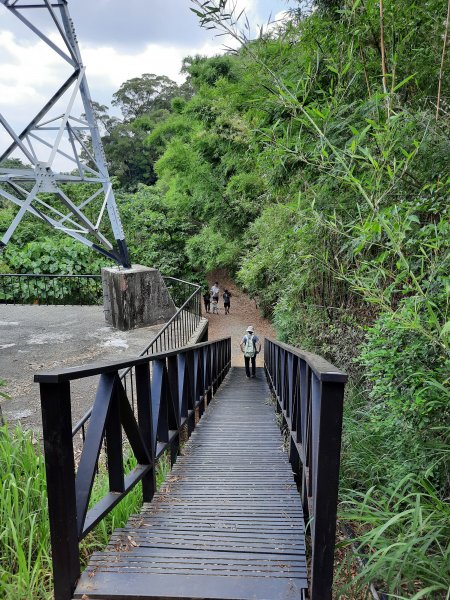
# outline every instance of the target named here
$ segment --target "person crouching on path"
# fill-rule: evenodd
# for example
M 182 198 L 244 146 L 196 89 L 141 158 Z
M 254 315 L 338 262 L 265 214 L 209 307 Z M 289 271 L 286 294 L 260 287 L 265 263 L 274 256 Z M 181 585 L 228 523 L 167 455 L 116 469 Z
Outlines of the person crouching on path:
M 240 348 L 244 355 L 245 369 L 247 378 L 256 378 L 256 356 L 261 350 L 261 344 L 258 337 L 254 334 L 254 330 L 252 326 L 247 327 L 247 332 L 242 339 L 240 344 Z M 250 360 L 252 365 L 252 373 L 250 376 Z

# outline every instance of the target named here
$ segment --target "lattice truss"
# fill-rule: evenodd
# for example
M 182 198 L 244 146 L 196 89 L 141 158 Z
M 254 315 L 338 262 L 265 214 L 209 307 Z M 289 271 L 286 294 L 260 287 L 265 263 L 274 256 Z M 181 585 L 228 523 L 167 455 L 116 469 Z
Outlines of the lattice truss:
M 30 213 L 48 224 L 125 266 L 129 266 L 127 247 L 107 168 L 99 130 L 96 121 L 85 73 L 72 21 L 70 17 L 66 0 L 0 0 L 4 7 L 27 27 L 68 65 L 69 75 L 49 100 L 19 133 L 0 112 L 0 124 L 11 139 L 10 145 L 0 154 L 0 163 L 9 158 L 21 158 L 26 168 L 0 168 L 0 196 L 9 200 L 20 208 L 0 242 L 2 248 L 9 241 L 26 213 Z M 86 185 L 77 188 L 76 201 L 70 191 L 71 185 L 81 182 Z M 86 190 L 80 202 L 80 189 Z

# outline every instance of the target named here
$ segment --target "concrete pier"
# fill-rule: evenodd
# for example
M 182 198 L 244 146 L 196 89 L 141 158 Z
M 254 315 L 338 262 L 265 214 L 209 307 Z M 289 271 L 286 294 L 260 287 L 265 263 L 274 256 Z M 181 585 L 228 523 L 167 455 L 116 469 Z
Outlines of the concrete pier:
M 116 267 L 102 269 L 102 276 L 105 316 L 107 323 L 122 331 L 126 331 L 137 328 L 166 322 L 176 313 L 176 308 L 171 298 L 160 272 L 156 269 L 138 265 L 133 265 L 128 269 Z

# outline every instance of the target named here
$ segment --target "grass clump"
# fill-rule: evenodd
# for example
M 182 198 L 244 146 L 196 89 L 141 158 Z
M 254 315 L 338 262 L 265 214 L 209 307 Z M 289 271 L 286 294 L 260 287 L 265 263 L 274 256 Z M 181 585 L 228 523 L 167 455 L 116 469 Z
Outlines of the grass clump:
M 0 533 L 0 599 L 5 600 L 49 600 L 53 598 L 50 532 L 48 517 L 45 465 L 39 443 L 31 431 L 25 431 L 19 426 L 13 429 L 3 425 L 0 429 L 0 522 L 2 526 Z M 106 545 L 113 530 L 124 525 L 132 513 L 137 512 L 142 504 L 142 487 L 138 484 L 97 526 L 80 544 L 80 556 L 83 567 L 93 551 L 100 550 Z M 106 466 L 100 465 L 91 497 L 92 506 L 108 492 L 108 479 Z M 157 467 L 157 487 L 161 485 L 170 470 L 170 462 L 167 457 L 162 456 Z M 136 462 L 130 453 L 124 462 L 126 472 L 134 467 Z
M 357 493 L 353 490 L 344 491 L 341 507 L 341 518 L 350 521 L 360 531 L 356 540 L 359 552 L 365 559 L 363 567 L 351 583 L 362 586 L 372 581 L 381 589 L 388 593 L 390 598 L 425 598 L 448 599 L 450 595 L 450 505 L 439 498 L 437 490 L 429 481 L 417 479 L 414 475 L 408 475 L 395 486 L 382 488 L 375 485 L 364 493 Z
M 6 600 L 47 599 L 51 597 L 51 572 L 50 535 L 47 516 L 47 498 L 44 460 L 37 441 L 31 432 L 25 432 L 20 427 L 10 430 L 4 425 L 0 430 L 0 520 L 2 527 L 0 534 L 0 597 Z

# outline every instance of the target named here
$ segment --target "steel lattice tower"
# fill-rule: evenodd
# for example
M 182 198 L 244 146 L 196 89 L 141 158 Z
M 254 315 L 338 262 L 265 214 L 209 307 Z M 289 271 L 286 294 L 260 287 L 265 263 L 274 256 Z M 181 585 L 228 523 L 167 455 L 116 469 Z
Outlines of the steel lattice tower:
M 8 148 L 1 153 L 0 162 L 18 154 L 29 166 L 22 168 L 0 168 L 0 196 L 11 201 L 20 208 L 0 242 L 0 248 L 7 244 L 25 214 L 29 213 L 126 267 L 130 266 L 126 243 L 107 168 L 99 130 L 96 122 L 86 77 L 72 21 L 69 14 L 67 0 L 0 0 L 1 4 L 37 36 L 70 67 L 71 73 L 48 101 L 21 132 L 17 132 L 0 112 L 0 122 L 12 140 Z M 86 193 L 81 202 L 71 200 L 67 184 L 83 182 Z M 100 232 L 100 227 L 110 229 L 104 218 L 108 214 L 115 244 Z M 54 165 L 58 160 L 64 159 L 65 163 L 72 165 L 72 173 L 64 173 Z M 41 27 L 43 12 L 55 30 L 48 34 Z M 81 99 L 84 116 L 73 115 L 74 106 L 80 106 Z M 55 43 L 53 33 L 57 35 L 61 43 Z

